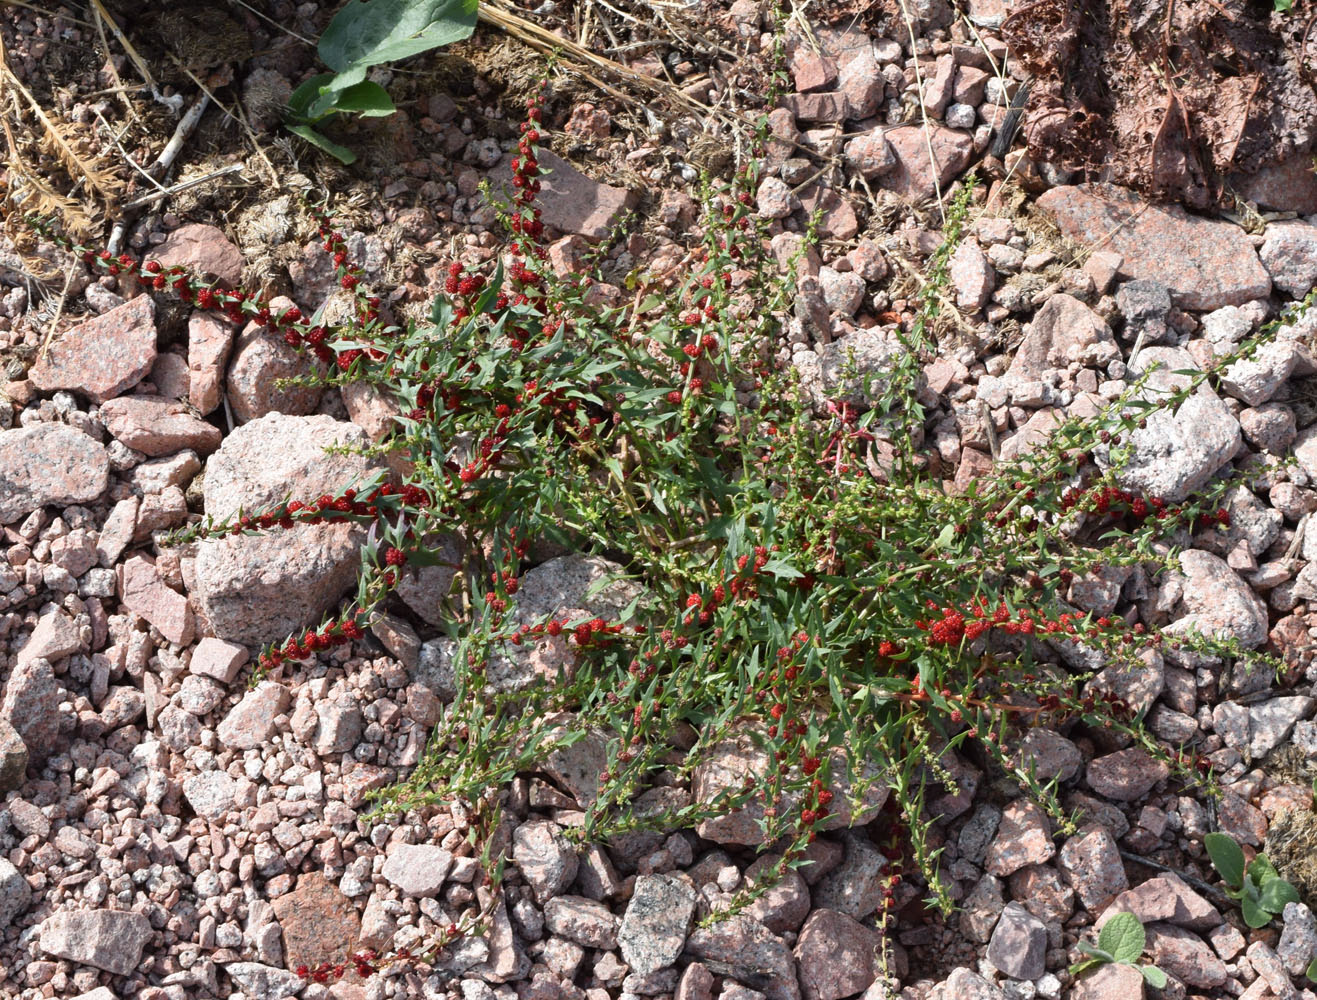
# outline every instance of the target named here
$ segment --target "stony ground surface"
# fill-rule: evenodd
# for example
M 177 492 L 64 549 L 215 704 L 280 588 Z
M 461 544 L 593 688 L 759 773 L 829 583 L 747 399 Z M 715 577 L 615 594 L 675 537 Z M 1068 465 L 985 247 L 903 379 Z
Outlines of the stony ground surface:
M 1081 815 L 1080 830 L 1065 838 L 1009 781 L 949 754 L 962 794 L 937 800 L 944 871 L 962 910 L 945 922 L 924 914 L 911 889 L 897 914 L 894 981 L 881 979 L 874 958 L 885 818 L 819 838 L 810 864 L 734 919 L 704 930 L 693 924 L 766 868 L 750 824 L 733 822 L 573 850 L 559 832 L 577 822 L 600 768 L 587 747 L 549 773 L 518 777 L 509 794 L 507 889 L 490 934 L 451 947 L 431 974 L 398 965 L 368 979 L 309 984 L 291 972 L 361 950 L 414 947 L 488 897 L 463 810 L 436 807 L 368 827 L 364 795 L 410 772 L 450 691 L 446 643 L 427 630 L 447 581 L 437 571 L 409 580 L 396 613 L 365 640 L 247 685 L 252 650 L 334 605 L 353 579 L 360 539 L 342 526 L 163 550 L 154 537 L 199 516 L 339 487 L 363 462 L 323 456 L 322 445 L 379 436 L 380 408 L 367 394 L 275 389 L 305 363 L 281 344 L 73 270 L 65 297 L 30 282 L 7 249 L 0 314 L 0 682 L 0 996 L 127 1000 L 434 997 L 839 1000 L 846 997 L 1129 1000 L 1146 992 L 1137 970 L 1110 965 L 1076 984 L 1065 969 L 1109 913 L 1129 909 L 1149 926 L 1149 955 L 1171 978 L 1161 997 L 1312 998 L 1301 973 L 1317 950 L 1317 921 L 1303 903 L 1286 907 L 1282 931 L 1247 932 L 1235 909 L 1208 889 L 1201 835 L 1220 827 L 1254 849 L 1311 820 L 1317 729 L 1310 650 L 1317 597 L 1317 405 L 1314 321 L 1306 321 L 1139 434 L 1128 484 L 1174 501 L 1231 468 L 1245 473 L 1229 498 L 1231 529 L 1197 537 L 1170 579 L 1114 570 L 1074 582 L 1075 606 L 1173 628 L 1196 624 L 1282 654 L 1293 668 L 1282 678 L 1242 674 L 1209 659 L 1150 655 L 1142 672 L 1098 677 L 1141 708 L 1158 737 L 1208 754 L 1223 777 L 1225 797 L 1213 810 L 1169 780 L 1161 765 L 1099 733 L 1035 731 L 1020 751 Z M 909 320 L 910 272 L 940 239 L 932 200 L 973 165 L 983 182 L 969 234 L 951 262 L 957 327 L 925 374 L 937 402 L 926 429 L 934 466 L 954 490 L 1040 439 L 1065 413 L 1090 412 L 1154 359 L 1180 370 L 1207 364 L 1317 282 L 1317 218 L 1300 217 L 1306 183 L 1274 184 L 1252 227 L 1160 206 L 1012 153 L 987 156 L 1022 74 L 992 32 L 1003 10 L 972 1 L 967 18 L 926 0 L 913 33 L 814 24 L 815 42 L 788 40 L 793 91 L 770 116 L 774 139 L 757 203 L 785 260 L 814 208 L 823 208 L 822 242 L 797 279 L 801 308 L 781 355 L 826 383 L 852 346 L 864 364 L 882 364 L 893 324 Z M 434 85 L 365 142 L 386 144 L 351 215 L 351 244 L 397 310 L 430 300 L 454 251 L 473 264 L 496 252 L 477 182 L 504 169 L 511 141 L 493 80 L 478 72 L 456 96 Z M 632 206 L 641 221 L 610 253 L 616 272 L 670 266 L 692 233 L 697 132 L 689 122 L 636 128 L 630 108 L 601 97 L 558 101 L 559 161 L 544 205 L 563 269 Z M 201 267 L 227 283 L 258 277 L 310 312 L 327 298 L 329 275 L 287 194 L 196 195 L 143 217 L 127 241 L 133 252 Z M 248 15 L 252 51 L 221 84 L 278 154 L 266 99 L 297 84 L 313 67 L 310 48 Z M 94 42 L 79 23 L 10 7 L 2 29 L 14 71 L 31 82 Z M 631 66 L 713 100 L 734 76 L 718 59 L 674 42 L 634 48 Z M 570 554 L 529 571 L 519 598 L 550 611 L 590 606 L 586 588 L 607 566 Z M 757 3 L 702 8 L 706 30 L 749 52 L 770 44 Z M 63 92 L 61 108 L 75 122 L 118 113 L 111 99 Z M 273 20 L 313 38 L 325 12 L 274 2 Z M 567 14 L 551 2 L 539 11 L 556 27 Z M 680 803 L 701 788 L 657 789 Z

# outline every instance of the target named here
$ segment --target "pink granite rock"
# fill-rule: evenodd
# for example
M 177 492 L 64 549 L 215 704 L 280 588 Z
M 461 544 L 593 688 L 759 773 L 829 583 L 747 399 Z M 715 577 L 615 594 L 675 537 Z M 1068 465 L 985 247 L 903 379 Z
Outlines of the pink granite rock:
M 553 172 L 540 177 L 542 189 L 537 202 L 542 208 L 542 221 L 547 226 L 565 233 L 576 233 L 591 239 L 601 239 L 607 236 L 626 211 L 633 207 L 638 199 L 633 192 L 593 180 L 560 157 L 545 149 L 538 153 L 540 166 Z M 496 191 L 511 180 L 511 156 L 506 156 L 489 174 Z
M 302 354 L 260 325 L 253 322 L 248 324 L 237 339 L 227 373 L 228 399 L 236 419 L 244 423 L 273 411 L 293 415 L 306 415 L 315 412 L 321 396 L 321 386 L 292 386 L 282 389 L 276 388 L 276 381 L 305 375 L 321 367 L 310 354 Z M 270 302 L 271 312 L 276 313 L 294 307 L 292 299 L 277 297 Z
M 973 150 L 973 140 L 969 134 L 937 125 L 930 125 L 927 131 L 921 126 L 901 126 L 887 131 L 886 138 L 897 160 L 896 166 L 880 179 L 881 186 L 910 201 L 917 201 L 936 196 L 938 189 L 945 190 L 950 181 L 968 165 Z
M 251 645 L 278 640 L 318 619 L 356 579 L 364 532 L 357 526 L 345 524 L 302 525 L 251 536 L 232 536 L 204 542 L 197 548 L 194 595 L 218 637 Z M 208 463 L 204 492 L 206 514 L 225 520 L 241 507 L 252 510 L 280 502 L 291 492 L 295 498 L 313 498 L 326 493 L 337 495 L 357 476 L 359 485 L 383 467 L 356 455 L 327 455 L 323 449 L 331 443 L 365 446 L 369 439 L 360 428 L 325 415 L 298 417 L 273 412 L 235 429 Z
M 36 388 L 45 391 L 72 390 L 98 403 L 119 395 L 138 383 L 151 369 L 157 355 L 154 319 L 155 307 L 151 296 L 141 295 L 71 329 L 52 341 L 48 351 L 39 355 L 28 376 Z
M 127 446 L 153 457 L 168 455 L 187 447 L 205 455 L 211 452 L 219 445 L 222 435 L 219 428 L 192 415 L 181 402 L 160 397 L 130 396 L 113 399 L 102 405 L 101 414 L 110 433 Z
M 154 560 L 148 556 L 139 554 L 131 557 L 118 567 L 120 597 L 126 607 L 155 626 L 168 641 L 184 647 L 191 642 L 194 630 L 193 616 L 185 597 L 167 586 L 160 578 Z
M 234 332 L 229 323 L 209 313 L 196 311 L 189 317 L 188 336 L 189 401 L 204 416 L 216 409 L 220 404 L 224 371 L 234 340 Z
M 190 224 L 173 231 L 155 250 L 154 258 L 165 266 L 181 265 L 195 271 L 206 280 L 217 279 L 220 284 L 227 287 L 235 287 L 240 283 L 243 267 L 242 253 L 217 227 L 203 224 Z
M 108 486 L 109 459 L 106 451 L 99 442 L 81 431 L 61 423 L 40 423 L 30 426 L 0 431 L 0 524 L 10 523 L 47 504 L 86 504 L 98 499 Z
M 877 956 L 881 942 L 879 934 L 845 914 L 825 909 L 817 909 L 811 913 L 801 929 L 794 951 L 804 1000 L 840 1000 L 866 990 L 878 975 L 879 969 Z
M 1106 183 L 1055 187 L 1041 194 L 1036 203 L 1054 217 L 1063 234 L 1078 242 L 1118 253 L 1123 257 L 1121 273 L 1131 278 L 1156 280 L 1168 288 L 1181 308 L 1207 311 L 1268 296 L 1272 283 L 1245 231 L 1228 221 L 1191 216 L 1177 206 L 1152 205 L 1126 189 Z

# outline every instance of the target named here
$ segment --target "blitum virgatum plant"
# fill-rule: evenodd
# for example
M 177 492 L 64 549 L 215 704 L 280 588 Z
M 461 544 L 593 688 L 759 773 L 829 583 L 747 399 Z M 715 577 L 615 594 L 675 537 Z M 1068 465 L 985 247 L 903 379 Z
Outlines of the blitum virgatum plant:
M 550 268 L 538 205 L 543 98 L 531 99 L 516 156 L 505 253 L 479 269 L 455 259 L 427 322 L 389 323 L 329 219 L 321 217 L 320 237 L 356 307 L 355 323 L 332 327 L 292 309 L 277 314 L 258 296 L 209 287 L 182 269 L 76 248 L 91 264 L 242 322 L 251 319 L 330 366 L 325 383 L 368 382 L 397 403 L 396 430 L 370 453 L 400 452 L 413 472 L 404 482 L 380 472 L 333 495 L 302 497 L 175 532 L 163 544 L 345 521 L 369 528 L 357 591 L 338 615 L 261 652 L 262 671 L 362 638 L 407 572 L 440 559 L 438 537 L 455 538 L 459 552 L 444 631 L 454 640 L 455 696 L 410 778 L 378 797 L 381 813 L 454 798 L 488 817 L 508 779 L 587 737 L 602 744 L 597 792 L 571 836 L 602 842 L 634 829 L 687 827 L 744 808 L 782 857 L 778 871 L 801 865 L 816 832 L 876 814 L 887 867 L 882 921 L 926 889 L 933 904 L 951 907 L 929 834 L 934 796 L 957 789 L 946 754 L 972 745 L 1013 776 L 1068 830 L 1074 820 L 1012 750 L 1032 727 L 1084 726 L 1116 733 L 1171 764 L 1181 780 L 1211 784 L 1204 760 L 1153 739 L 1131 706 L 1055 655 L 1065 642 L 1098 652 L 1104 665 L 1134 664 L 1141 653 L 1175 644 L 1213 655 L 1267 659 L 1207 635 L 1167 636 L 1138 622 L 1086 613 L 1065 602 L 1070 586 L 1102 565 L 1169 567 L 1192 530 L 1227 523 L 1223 479 L 1186 502 L 1136 494 L 1118 485 L 1129 437 L 1153 411 L 1177 406 L 1215 375 L 1190 371 L 1180 388 L 1155 396 L 1146 374 L 1097 416 L 1063 420 L 1044 443 L 953 494 L 917 450 L 924 430 L 920 367 L 932 357 L 946 267 L 972 206 L 972 184 L 960 186 L 914 320 L 894 330 L 902 359 L 887 371 L 867 372 L 852 358 L 834 392 L 803 381 L 779 356 L 794 289 L 772 258 L 754 200 L 767 133 L 761 123 L 753 156 L 728 183 L 703 181 L 704 223 L 686 257 L 667 278 L 636 270 L 617 287 Z M 610 610 L 524 620 L 517 616 L 518 585 L 536 550 L 551 546 L 605 555 L 621 565 L 631 597 Z M 671 795 L 661 808 L 636 808 L 646 789 L 683 786 L 726 740 L 750 741 L 753 774 L 702 802 Z M 532 647 L 557 650 L 557 672 L 510 683 L 508 664 Z M 1229 364 L 1275 332 L 1275 325 L 1219 363 Z M 478 925 L 482 914 L 468 914 L 452 936 Z M 743 907 L 754 889 L 710 920 Z

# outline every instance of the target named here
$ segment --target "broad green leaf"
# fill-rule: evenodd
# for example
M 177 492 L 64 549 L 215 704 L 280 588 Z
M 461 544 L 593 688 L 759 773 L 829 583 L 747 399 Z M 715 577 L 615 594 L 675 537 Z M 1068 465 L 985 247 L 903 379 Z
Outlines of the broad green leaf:
M 1242 849 L 1231 837 L 1222 833 L 1208 833 L 1204 839 L 1204 844 L 1217 871 L 1230 886 L 1237 888 L 1243 884 L 1245 869 L 1245 859 Z
M 1136 961 L 1142 955 L 1147 935 L 1138 917 L 1131 913 L 1117 913 L 1110 918 L 1103 927 L 1098 938 L 1099 947 L 1113 956 L 1114 961 L 1130 964 Z
M 1270 913 L 1280 913 L 1287 903 L 1298 902 L 1300 897 L 1295 887 L 1282 878 L 1272 878 L 1264 883 L 1261 890 L 1260 905 Z
M 1116 961 L 1115 957 L 1110 951 L 1099 946 L 1095 946 L 1084 941 L 1080 941 L 1077 946 L 1078 950 L 1098 961 L 1109 963 Z
M 395 61 L 470 37 L 474 29 L 477 17 L 477 0 L 351 0 L 333 18 L 319 41 L 318 50 L 321 59 L 336 72 L 361 71 L 381 63 Z
M 288 108 L 295 116 L 309 120 L 313 118 L 311 112 L 312 106 L 322 94 L 323 90 L 329 86 L 334 80 L 334 74 L 319 74 L 310 78 L 294 90 L 288 100 Z
M 387 91 L 377 84 L 367 80 L 343 90 L 332 92 L 332 107 L 334 111 L 352 112 L 369 117 L 384 117 L 394 113 L 396 108 Z
M 1305 974 L 1310 981 L 1317 982 L 1317 958 L 1314 958 L 1307 967 Z
M 1157 967 L 1152 965 L 1146 965 L 1139 968 L 1145 981 L 1151 986 L 1157 989 L 1161 989 L 1165 987 L 1167 983 L 1167 978 L 1165 973 Z
M 1248 868 L 1248 873 L 1252 882 L 1260 888 L 1266 881 L 1279 877 L 1275 868 L 1265 854 L 1258 854 Z
M 1240 901 L 1242 914 L 1248 927 L 1256 929 L 1265 926 L 1270 922 L 1271 916 L 1260 905 L 1251 898 L 1246 897 Z
M 328 139 L 307 125 L 292 124 L 287 126 L 290 131 L 338 159 L 346 165 L 354 163 L 357 158 L 354 152 Z
M 1102 964 L 1103 960 L 1095 957 L 1082 960 L 1071 965 L 1069 969 L 1071 976 L 1076 976 L 1092 967 Z

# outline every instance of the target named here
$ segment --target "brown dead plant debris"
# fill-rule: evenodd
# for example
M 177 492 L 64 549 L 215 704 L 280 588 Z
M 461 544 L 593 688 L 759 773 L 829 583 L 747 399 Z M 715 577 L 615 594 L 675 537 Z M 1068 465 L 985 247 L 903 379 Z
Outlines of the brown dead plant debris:
M 1031 158 L 1080 173 L 1080 179 L 1108 179 L 1151 195 L 1205 208 L 1224 203 L 1227 178 L 1251 173 L 1312 149 L 1317 142 L 1317 93 L 1302 66 L 1302 20 L 1273 13 L 1270 6 L 1235 0 L 1036 0 L 1016 9 L 1002 24 L 1003 35 L 1020 63 L 1032 76 L 1025 133 Z
M 97 220 L 108 211 L 113 211 L 126 187 L 117 165 L 100 147 L 88 128 L 61 118 L 57 112 L 45 110 L 10 69 L 4 43 L 0 39 L 0 122 L 6 142 L 6 164 L 10 180 L 7 199 L 17 214 L 31 212 L 58 217 L 66 230 L 75 235 L 89 234 L 97 228 Z

